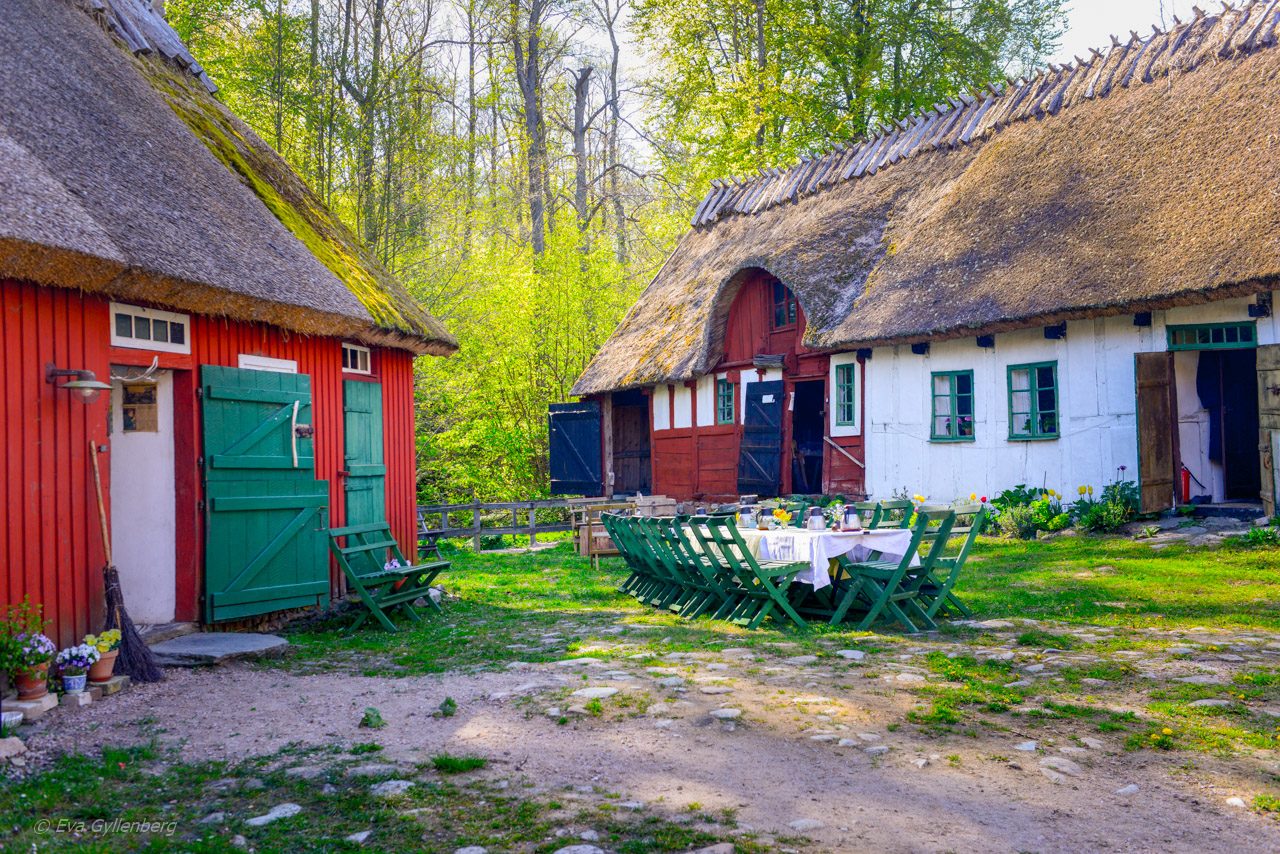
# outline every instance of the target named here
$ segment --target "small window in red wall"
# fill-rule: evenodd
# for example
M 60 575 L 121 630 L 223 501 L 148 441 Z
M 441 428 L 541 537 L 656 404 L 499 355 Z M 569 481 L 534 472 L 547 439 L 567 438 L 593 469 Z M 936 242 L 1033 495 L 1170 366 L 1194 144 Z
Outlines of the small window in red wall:
M 773 327 L 778 328 L 793 325 L 797 322 L 797 305 L 795 297 L 789 288 L 780 282 L 776 281 L 772 284 L 773 307 Z
M 371 353 L 369 348 L 353 344 L 343 343 L 342 348 L 342 365 L 345 372 L 371 375 Z

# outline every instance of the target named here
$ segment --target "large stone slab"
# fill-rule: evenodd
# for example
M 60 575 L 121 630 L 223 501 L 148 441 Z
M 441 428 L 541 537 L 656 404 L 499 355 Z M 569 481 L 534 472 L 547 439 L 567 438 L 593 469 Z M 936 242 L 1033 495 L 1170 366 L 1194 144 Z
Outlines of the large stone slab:
M 222 633 L 196 633 L 170 639 L 154 645 L 151 649 L 158 663 L 165 666 L 198 666 L 219 664 L 234 659 L 255 658 L 282 653 L 289 644 L 285 639 L 273 634 L 241 633 L 226 632 Z

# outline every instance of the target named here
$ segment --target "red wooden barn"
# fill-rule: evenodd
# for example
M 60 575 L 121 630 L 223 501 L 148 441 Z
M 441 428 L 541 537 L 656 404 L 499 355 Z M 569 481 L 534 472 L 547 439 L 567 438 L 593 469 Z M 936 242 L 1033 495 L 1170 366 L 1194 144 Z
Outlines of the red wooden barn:
M 0 603 L 43 602 L 54 635 L 64 644 L 101 624 L 103 551 L 93 490 L 90 444 L 99 448 L 116 563 L 132 616 L 140 623 L 229 621 L 326 601 L 340 586 L 327 554 L 326 527 L 386 519 L 403 545 L 415 542 L 413 359 L 420 354 L 448 354 L 457 344 L 366 251 L 273 151 L 213 96 L 214 87 L 163 19 L 143 0 L 7 0 L 0 8 L 0 343 L 8 357 L 0 375 Z

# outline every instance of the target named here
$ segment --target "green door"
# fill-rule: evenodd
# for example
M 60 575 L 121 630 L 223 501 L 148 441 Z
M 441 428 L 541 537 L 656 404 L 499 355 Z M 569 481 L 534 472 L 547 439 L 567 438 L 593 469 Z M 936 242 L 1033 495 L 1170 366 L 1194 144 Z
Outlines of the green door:
M 291 608 L 327 604 L 330 588 L 325 515 L 328 505 L 328 482 L 316 480 L 312 437 L 310 376 L 304 375 L 201 366 L 206 535 L 204 616 L 207 622 L 229 620 Z
M 349 380 L 344 382 L 344 449 L 346 526 L 351 526 L 386 521 L 385 498 L 385 473 L 383 441 L 382 400 L 381 384 Z

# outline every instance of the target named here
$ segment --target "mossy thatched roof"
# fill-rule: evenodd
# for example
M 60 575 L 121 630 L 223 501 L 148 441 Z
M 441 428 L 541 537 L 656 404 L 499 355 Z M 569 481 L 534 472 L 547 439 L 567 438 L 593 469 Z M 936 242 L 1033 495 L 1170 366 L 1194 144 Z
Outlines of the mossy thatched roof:
M 0 7 L 0 275 L 234 319 L 269 323 L 300 333 L 347 337 L 422 353 L 444 354 L 456 349 L 456 342 L 440 322 L 426 313 L 302 182 L 283 160 L 211 94 L 213 86 L 163 19 L 143 0 L 6 0 Z
M 576 395 L 681 380 L 709 371 L 722 356 L 725 316 L 747 269 L 766 269 L 793 289 L 807 315 L 806 345 L 834 349 L 977 335 L 1077 318 L 1181 305 L 1273 289 L 1280 278 L 1280 7 L 1280 0 L 1266 0 L 1119 43 L 1089 59 L 943 105 L 898 124 L 877 137 L 747 181 L 716 182 L 665 265 L 574 387 Z

